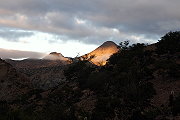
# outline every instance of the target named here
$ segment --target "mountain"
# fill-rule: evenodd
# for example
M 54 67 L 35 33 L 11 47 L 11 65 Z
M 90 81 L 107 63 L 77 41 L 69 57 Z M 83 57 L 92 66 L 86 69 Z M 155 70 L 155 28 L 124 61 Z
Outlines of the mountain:
M 43 58 L 45 60 L 60 60 L 65 62 L 69 62 L 70 60 L 62 55 L 61 53 L 53 52 L 51 52 L 51 53 Z
M 103 68 L 90 63 L 95 57 L 91 57 L 92 55 L 101 58 L 103 52 L 109 55 L 116 51 L 116 45 L 112 42 L 106 42 L 95 50 L 88 54 L 81 57 L 84 61 L 75 58 L 73 64 L 63 65 L 61 64 L 61 60 L 43 60 L 45 59 L 35 60 L 29 59 L 21 61 L 12 61 L 12 65 L 3 60 L 0 59 L 0 119 L 5 120 L 9 119 L 18 120 L 57 120 L 60 118 L 63 120 L 79 120 L 83 119 L 94 120 L 173 120 L 180 120 L 180 38 L 180 32 L 173 33 L 169 33 L 162 38 L 159 42 L 151 45 L 148 45 L 141 43 L 134 44 L 125 48 L 121 47 L 121 52 L 118 52 L 108 59 L 108 63 Z M 52 54 L 54 55 L 61 56 L 57 52 Z M 26 79 L 22 74 L 24 73 L 28 79 Z
M 66 65 L 71 63 L 71 60 L 68 58 L 64 57 L 61 53 L 53 52 L 51 53 L 43 58 L 44 59 L 32 59 L 16 60 L 6 59 L 6 62 L 10 63 L 12 65 L 17 69 L 29 69 L 42 68 L 47 67 L 62 66 Z
M 81 59 L 84 60 L 84 59 L 87 60 L 91 61 L 92 63 L 99 66 L 104 65 L 105 65 L 107 61 L 110 57 L 112 55 L 115 53 L 117 53 L 119 51 L 118 46 L 118 45 L 111 41 L 107 41 L 105 42 L 100 46 L 93 51 L 85 55 L 81 56 Z
M 63 70 L 67 67 L 65 66 L 71 63 L 71 62 L 69 58 L 65 58 L 61 53 L 53 52 L 51 53 L 42 59 L 33 59 L 15 60 L 7 59 L 6 62 L 10 63 L 17 71 L 21 73 L 28 78 L 31 82 L 34 88 L 48 89 L 56 86 L 66 79 L 65 78 L 63 72 Z
M 86 63 L 87 61 L 78 62 L 69 68 L 65 73 L 67 80 L 72 81 L 77 81 L 80 88 L 83 89 L 90 89 L 95 93 L 97 102 L 93 114 L 89 113 L 88 115 L 90 115 L 89 119 L 94 118 L 91 120 L 101 120 L 105 119 L 110 120 L 121 120 L 168 120 L 172 119 L 176 120 L 180 120 L 180 32 L 171 32 L 166 35 L 157 43 L 149 45 L 138 43 L 133 45 L 121 48 L 121 52 L 117 52 L 115 55 L 111 56 L 104 68 L 96 66 L 96 68 L 87 66 Z M 81 101 L 80 103 L 81 107 L 84 111 L 89 107 L 82 107 L 86 105 L 90 105 L 90 103 L 86 103 L 87 99 L 84 101 L 81 97 Z M 102 48 L 103 45 L 91 53 L 100 53 L 98 50 Z M 88 60 L 90 56 L 86 55 L 84 59 Z M 126 46 L 126 41 L 121 46 Z M 88 95 L 92 94 L 88 91 Z M 94 108 L 93 104 L 90 108 Z
M 58 85 L 63 81 L 65 80 L 63 70 L 67 67 L 65 66 L 71 63 L 71 61 L 69 58 L 65 58 L 61 53 L 53 52 L 51 53 L 42 59 L 31 59 L 17 60 L 13 60 L 9 59 L 5 61 L 9 63 L 18 71 L 28 78 L 31 82 L 34 88 L 48 89 L 54 87 Z

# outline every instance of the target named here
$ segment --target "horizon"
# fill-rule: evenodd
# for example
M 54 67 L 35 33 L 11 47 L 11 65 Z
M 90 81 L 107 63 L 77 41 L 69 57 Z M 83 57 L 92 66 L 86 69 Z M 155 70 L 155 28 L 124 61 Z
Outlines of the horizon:
M 38 52 L 34 51 L 26 51 L 18 50 L 6 49 L 0 48 L 0 55 L 3 56 L 2 59 L 7 59 L 18 60 L 33 59 L 42 59 L 47 56 L 51 54 L 52 53 L 58 53 L 62 54 L 65 58 L 71 57 L 69 58 L 74 58 L 80 56 L 82 56 L 91 52 L 92 52 L 101 46 L 105 43 L 110 42 L 112 42 L 117 45 L 119 45 L 112 41 L 105 41 L 105 42 L 98 46 L 94 49 L 92 50 L 82 54 L 78 53 L 77 54 L 76 56 L 65 56 L 61 53 L 56 51 L 52 51 L 47 53 Z
M 131 44 L 138 43 L 148 43 L 150 44 L 158 42 L 159 39 L 169 31 L 179 31 L 180 20 L 179 7 L 180 1 L 176 0 L 171 1 L 167 0 L 150 1 L 146 0 L 138 0 L 135 2 L 132 0 L 125 1 L 121 0 L 111 0 L 113 1 L 103 0 L 82 1 L 78 0 L 77 1 L 67 0 L 65 1 L 61 0 L 57 1 L 57 0 L 48 1 L 44 0 L 39 1 L 33 0 L 16 0 L 12 1 L 8 0 L 0 0 L 0 58 L 10 58 L 19 59 L 31 57 L 34 58 L 40 58 L 44 55 L 53 52 L 57 52 L 61 53 L 66 57 L 74 57 L 78 55 L 83 55 L 92 51 L 102 44 L 106 41 L 112 41 L 118 44 L 121 42 L 128 40 Z

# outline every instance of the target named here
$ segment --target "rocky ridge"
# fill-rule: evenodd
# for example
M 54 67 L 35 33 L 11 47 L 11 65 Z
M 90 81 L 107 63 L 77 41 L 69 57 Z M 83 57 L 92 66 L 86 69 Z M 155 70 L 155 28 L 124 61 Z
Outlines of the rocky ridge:
M 94 64 L 100 66 L 102 66 L 106 64 L 108 59 L 110 58 L 110 56 L 118 52 L 119 51 L 118 44 L 117 46 L 114 42 L 110 41 L 107 41 L 105 42 L 100 46 L 91 52 L 85 55 L 81 56 L 82 61 L 84 59 L 88 60 Z

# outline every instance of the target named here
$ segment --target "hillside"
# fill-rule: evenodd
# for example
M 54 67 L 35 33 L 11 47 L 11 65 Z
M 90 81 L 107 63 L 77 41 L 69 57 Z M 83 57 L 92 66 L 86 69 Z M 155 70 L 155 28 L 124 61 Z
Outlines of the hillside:
M 14 69 L 11 65 L 7 63 L 3 60 L 0 59 L 0 101 L 9 100 L 7 101 L 12 100 L 13 100 L 17 98 L 19 96 L 26 93 L 30 88 L 31 86 L 32 88 L 31 84 L 28 79 L 17 72 L 16 69 Z
M 25 87 L 21 86 L 24 82 L 14 68 L 9 64 L 2 60 L 0 60 L 1 66 L 0 73 L 0 79 L 4 80 L 1 86 L 5 86 L 0 93 L 1 97 L 4 96 L 8 98 L 0 102 L 0 117 L 2 120 L 6 120 L 10 118 L 14 119 L 23 120 L 85 120 L 154 120 L 180 120 L 180 32 L 170 32 L 163 36 L 159 42 L 151 45 L 147 45 L 140 43 L 129 45 L 127 41 L 120 43 L 120 51 L 116 51 L 118 46 L 111 42 L 106 42 L 95 50 L 81 59 L 64 66 L 56 64 L 38 67 L 23 67 L 23 63 L 18 69 L 18 64 L 13 63 L 17 70 L 34 79 L 26 80 L 30 86 L 32 84 L 31 89 L 24 92 Z M 92 65 L 89 61 L 96 58 L 90 56 L 95 54 L 101 58 L 105 54 L 111 55 L 104 66 L 100 66 Z M 18 94 L 18 98 L 13 96 L 16 92 Z M 14 79 L 10 79 L 6 76 L 13 76 Z M 9 97 L 9 92 L 3 94 L 7 91 L 10 91 L 11 99 Z M 8 86 L 9 82 L 12 87 Z M 65 79 L 61 79 L 62 75 Z M 18 83 L 17 85 L 12 80 Z M 12 72 L 15 74 L 10 74 Z
M 162 37 L 158 43 L 150 45 L 147 45 L 138 43 L 131 46 L 127 46 L 127 42 L 121 43 L 121 51 L 117 52 L 116 54 L 112 55 L 105 66 L 94 68 L 87 66 L 85 61 L 80 62 L 73 65 L 65 72 L 66 78 L 72 81 L 77 81 L 81 89 L 89 89 L 95 92 L 97 96 L 97 101 L 94 107 L 93 113 L 89 112 L 86 113 L 94 120 L 99 119 L 99 120 L 104 119 L 111 120 L 109 119 L 136 120 L 168 120 L 172 119 L 179 120 L 180 116 L 180 75 L 180 63 L 179 65 L 180 57 L 180 32 L 171 32 Z M 82 69 L 77 69 L 80 67 Z
M 53 52 L 51 53 L 43 58 L 44 59 L 33 59 L 15 60 L 7 59 L 6 62 L 10 63 L 13 67 L 17 69 L 17 71 L 23 74 L 30 80 L 31 80 L 32 85 L 36 88 L 47 89 L 54 87 L 61 83 L 61 82 L 65 80 L 65 78 L 63 72 L 63 70 L 67 67 L 65 66 L 71 63 L 71 61 L 69 58 L 65 58 L 62 54 L 55 52 Z
M 91 52 L 85 55 L 81 56 L 81 59 L 85 59 L 88 60 L 94 64 L 100 66 L 104 65 L 108 62 L 107 61 L 110 57 L 112 55 L 115 53 L 117 53 L 119 51 L 118 47 L 114 42 L 110 41 L 107 41 L 105 42 L 100 46 Z
M 69 64 L 70 63 L 65 63 L 65 61 L 62 62 L 61 60 L 53 60 L 35 59 L 26 59 L 24 60 L 19 61 L 13 60 L 6 60 L 6 62 L 10 63 L 16 70 L 25 76 L 30 80 L 31 80 L 32 85 L 36 88 L 47 89 L 51 88 L 58 85 L 59 84 L 63 81 L 65 80 L 64 73 L 63 75 L 63 70 L 65 69 L 67 64 Z

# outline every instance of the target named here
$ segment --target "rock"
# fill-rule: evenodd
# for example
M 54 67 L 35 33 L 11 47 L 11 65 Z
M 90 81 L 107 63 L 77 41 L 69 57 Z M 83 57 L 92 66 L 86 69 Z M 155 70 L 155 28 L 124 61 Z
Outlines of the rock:
M 113 42 L 111 41 L 107 41 L 93 51 L 87 54 L 80 57 L 82 61 L 83 59 L 88 60 L 94 64 L 100 66 L 102 66 L 106 64 L 108 59 L 110 58 L 110 56 L 118 52 L 119 50 L 118 46 Z

